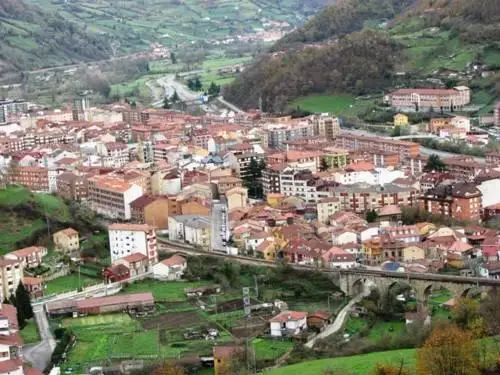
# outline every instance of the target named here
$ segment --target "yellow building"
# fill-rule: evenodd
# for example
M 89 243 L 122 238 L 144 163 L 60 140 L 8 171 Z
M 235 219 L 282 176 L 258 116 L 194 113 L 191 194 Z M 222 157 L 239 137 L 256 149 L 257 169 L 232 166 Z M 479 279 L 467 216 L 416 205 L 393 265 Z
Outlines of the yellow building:
M 236 187 L 228 190 L 225 194 L 227 199 L 227 203 L 229 211 L 238 208 L 244 208 L 247 206 L 248 194 L 248 189 L 243 187 Z
M 276 257 L 276 251 L 274 243 L 272 239 L 268 240 L 266 239 L 256 248 L 256 252 L 262 254 L 262 258 L 267 261 L 275 261 Z
M 267 202 L 269 205 L 270 206 L 274 208 L 279 206 L 281 203 L 283 196 L 282 194 L 278 193 L 268 193 L 266 197 Z
M 402 114 L 399 113 L 394 116 L 394 126 L 406 126 L 409 124 L 408 120 L 408 116 L 403 114 Z
M 75 230 L 71 228 L 69 228 L 56 232 L 53 236 L 53 241 L 55 245 L 56 250 L 67 252 L 70 252 L 79 249 L 79 233 Z
M 362 251 L 364 256 L 364 260 L 365 264 L 373 265 L 377 265 L 381 263 L 383 253 L 382 248 L 382 244 L 380 238 L 374 238 L 364 242 L 362 247 Z
M 416 246 L 410 246 L 403 249 L 403 261 L 406 262 L 417 260 L 425 259 L 425 250 L 420 247 Z
M 349 151 L 344 149 L 332 148 L 326 148 L 322 156 L 329 168 L 344 168 L 348 164 L 349 160 Z

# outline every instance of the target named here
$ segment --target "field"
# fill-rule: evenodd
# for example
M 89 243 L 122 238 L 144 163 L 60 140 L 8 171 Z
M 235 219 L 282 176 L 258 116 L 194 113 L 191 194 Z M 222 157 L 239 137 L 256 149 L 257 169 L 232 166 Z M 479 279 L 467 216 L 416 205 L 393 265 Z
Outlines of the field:
M 293 343 L 289 341 L 284 341 L 258 338 L 251 341 L 251 346 L 255 351 L 255 356 L 261 360 L 271 360 L 280 357 L 293 348 Z
M 71 291 L 76 291 L 80 287 L 85 287 L 93 285 L 98 283 L 101 281 L 82 275 L 79 278 L 78 274 L 71 274 L 65 276 L 59 277 L 46 283 L 45 295 L 58 294 Z
M 36 343 L 40 341 L 40 337 L 36 323 L 34 319 L 29 319 L 31 320 L 27 321 L 27 325 L 20 331 L 20 334 L 23 339 L 25 345 Z
M 289 106 L 293 108 L 299 107 L 302 109 L 310 111 L 316 113 L 331 113 L 336 115 L 340 114 L 355 103 L 355 98 L 349 95 L 345 94 L 339 95 L 313 95 L 306 97 L 297 99 L 293 101 Z
M 304 374 L 311 375 L 323 375 L 325 370 L 330 369 L 336 372 L 348 371 L 351 375 L 365 375 L 370 373 L 378 363 L 385 364 L 399 365 L 403 359 L 405 366 L 412 368 L 415 366 L 416 360 L 415 355 L 417 350 L 413 349 L 400 350 L 372 353 L 368 354 L 311 361 L 272 370 L 266 373 L 270 375 L 300 375 Z
M 152 280 L 146 280 L 132 284 L 123 289 L 123 292 L 130 293 L 151 291 L 156 301 L 163 301 L 174 302 L 185 301 L 186 297 L 183 291 L 187 288 L 192 288 L 210 285 L 214 284 L 212 283 L 202 281 L 198 282 L 163 282 Z

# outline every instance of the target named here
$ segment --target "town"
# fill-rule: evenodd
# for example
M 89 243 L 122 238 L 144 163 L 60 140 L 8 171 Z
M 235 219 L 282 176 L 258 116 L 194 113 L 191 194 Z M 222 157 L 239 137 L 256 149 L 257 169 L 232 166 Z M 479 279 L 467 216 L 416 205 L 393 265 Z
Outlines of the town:
M 3 278 L 0 298 L 24 310 L 20 295 L 29 294 L 33 310 L 15 317 L 10 304 L 4 303 L 1 315 L 6 317 L 8 355 L 1 363 L 3 372 L 31 374 L 22 359 L 40 368 L 79 374 L 117 366 L 123 370 L 146 368 L 154 360 L 186 357 L 186 368 L 214 367 L 215 374 L 226 374 L 230 359 L 244 352 L 250 339 L 255 358 L 246 362 L 254 372 L 270 366 L 299 343 L 312 347 L 316 341 L 343 331 L 344 339 L 359 333 L 360 316 L 367 314 L 366 303 L 360 301 L 378 283 L 377 272 L 403 273 L 405 280 L 378 292 L 392 293 L 404 313 L 407 325 L 446 317 L 463 296 L 474 298 L 500 283 L 500 238 L 497 232 L 500 209 L 500 153 L 488 152 L 484 160 L 466 155 L 446 156 L 424 155 L 420 143 L 343 129 L 341 119 L 325 113 L 298 118 L 271 115 L 257 110 L 221 116 L 213 113 L 197 116 L 176 110 L 137 108 L 122 103 L 96 109 L 84 95 L 73 99 L 72 107 L 48 112 L 30 110 L 29 102 L 1 101 L 3 118 L 0 161 L 2 184 L 0 205 L 12 215 L 2 217 L 1 241 L 3 254 L 0 267 Z M 450 90 L 397 90 L 386 97 L 396 112 L 393 126 L 409 127 L 407 112 L 442 105 L 444 114 L 430 117 L 425 135 L 460 137 L 476 143 L 483 135 L 471 129 L 471 119 L 444 113 L 469 103 L 470 89 L 460 87 Z M 298 272 L 325 271 L 322 281 L 332 289 L 306 293 L 291 285 L 291 295 L 277 285 L 278 275 L 259 288 L 260 268 L 295 267 Z M 251 279 L 243 284 L 229 274 L 208 276 L 196 265 L 198 257 L 205 257 L 207 271 L 225 260 L 240 263 Z M 376 321 L 371 328 L 382 335 L 406 329 L 404 321 Z M 428 275 L 444 276 L 437 284 L 430 281 L 424 294 L 409 279 L 436 280 Z M 31 330 L 30 345 L 20 355 L 23 344 L 17 331 Z M 496 107 L 494 122 L 500 127 L 500 106 Z M 65 217 L 70 213 L 88 218 Z M 470 279 L 472 286 L 459 288 Z M 31 215 L 22 214 L 30 205 Z M 60 327 L 51 333 L 53 323 Z

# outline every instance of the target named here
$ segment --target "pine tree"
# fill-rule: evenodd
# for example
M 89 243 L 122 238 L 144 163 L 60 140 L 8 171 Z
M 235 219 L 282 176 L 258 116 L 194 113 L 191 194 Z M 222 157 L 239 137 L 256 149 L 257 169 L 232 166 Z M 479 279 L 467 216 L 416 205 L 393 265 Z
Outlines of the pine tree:
M 173 103 L 178 103 L 180 100 L 180 98 L 176 90 L 175 90 L 171 97 L 170 98 L 170 102 Z
M 10 304 L 16 307 L 17 312 L 17 316 L 18 324 L 19 328 L 22 329 L 24 328 L 26 324 L 25 320 L 26 320 L 23 309 L 17 307 L 17 301 L 14 295 L 15 294 L 12 294 L 10 300 Z
M 16 307 L 19 311 L 20 308 L 23 312 L 25 320 L 26 319 L 31 319 L 33 316 L 33 310 L 31 304 L 31 300 L 28 292 L 25 287 L 22 283 L 20 283 L 16 291 L 16 300 L 17 304 Z
M 320 171 L 325 171 L 327 170 L 329 166 L 328 167 L 328 163 L 327 163 L 325 158 L 322 158 L 320 164 Z
M 171 105 L 168 97 L 165 97 L 163 103 L 163 108 L 166 109 L 170 109 Z

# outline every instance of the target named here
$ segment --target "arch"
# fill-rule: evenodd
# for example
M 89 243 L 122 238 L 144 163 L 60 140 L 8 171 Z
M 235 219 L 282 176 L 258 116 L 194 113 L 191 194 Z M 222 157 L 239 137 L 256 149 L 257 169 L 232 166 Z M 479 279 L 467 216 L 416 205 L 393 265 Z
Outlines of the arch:
M 478 286 L 465 287 L 460 296 L 460 297 L 465 298 L 473 298 L 473 299 L 481 296 L 482 288 Z
M 350 290 L 352 295 L 355 296 L 360 294 L 364 292 L 366 285 L 365 286 L 366 279 L 364 278 L 358 278 L 360 279 L 356 279 L 351 285 Z

